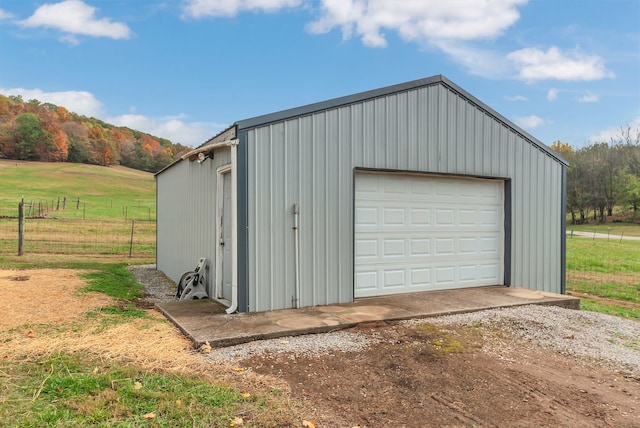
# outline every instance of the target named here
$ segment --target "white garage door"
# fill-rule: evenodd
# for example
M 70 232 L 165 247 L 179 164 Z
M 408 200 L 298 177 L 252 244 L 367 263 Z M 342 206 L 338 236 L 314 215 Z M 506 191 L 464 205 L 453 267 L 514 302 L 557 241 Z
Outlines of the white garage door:
M 355 297 L 362 297 L 421 291 L 503 284 L 503 181 L 495 180 L 373 173 L 357 173 L 355 181 L 354 269 Z

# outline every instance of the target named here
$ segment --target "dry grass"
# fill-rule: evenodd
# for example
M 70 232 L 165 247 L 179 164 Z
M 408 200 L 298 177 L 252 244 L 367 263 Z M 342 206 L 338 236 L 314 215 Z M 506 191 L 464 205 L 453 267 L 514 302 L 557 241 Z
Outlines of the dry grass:
M 86 354 L 102 360 L 136 365 L 146 370 L 198 376 L 220 384 L 232 385 L 244 391 L 254 391 L 277 389 L 285 393 L 278 400 L 278 407 L 292 409 L 293 403 L 289 402 L 288 386 L 281 380 L 256 374 L 250 371 L 237 371 L 234 366 L 208 361 L 203 354 L 193 349 L 190 342 L 155 310 L 147 310 L 147 318 L 138 318 L 112 323 L 108 322 L 110 314 L 101 313 L 99 309 L 118 304 L 113 299 L 98 293 L 84 293 L 79 290 L 86 284 L 77 276 L 81 271 L 51 269 L 31 270 L 0 270 L 0 358 L 18 361 L 31 360 L 60 352 L 68 354 Z M 98 316 L 88 316 L 90 310 Z
M 0 270 L 0 328 L 4 329 L 17 327 L 24 324 L 50 324 L 70 322 L 91 309 L 107 306 L 112 303 L 112 299 L 102 294 L 96 293 L 80 293 L 79 289 L 85 285 L 83 281 L 78 278 L 75 271 L 44 269 L 40 270 Z
M 625 273 L 621 272 L 611 273 L 607 273 L 583 271 L 573 271 L 571 272 L 567 272 L 567 280 L 570 281 L 576 280 L 596 282 L 597 283 L 610 282 L 614 279 L 616 283 L 627 284 L 636 284 L 640 283 L 640 273 Z

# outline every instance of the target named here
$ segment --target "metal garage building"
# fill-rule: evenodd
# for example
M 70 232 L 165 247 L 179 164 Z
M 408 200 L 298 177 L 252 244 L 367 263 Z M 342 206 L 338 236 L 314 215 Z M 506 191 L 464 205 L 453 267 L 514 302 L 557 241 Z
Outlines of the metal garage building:
M 351 302 L 354 298 L 407 292 L 490 285 L 515 286 L 564 294 L 565 246 L 564 200 L 567 163 L 562 157 L 443 76 L 427 78 L 240 121 L 157 174 L 157 267 L 177 282 L 184 271 L 192 270 L 200 257 L 207 257 L 206 279 L 209 296 L 240 312 Z

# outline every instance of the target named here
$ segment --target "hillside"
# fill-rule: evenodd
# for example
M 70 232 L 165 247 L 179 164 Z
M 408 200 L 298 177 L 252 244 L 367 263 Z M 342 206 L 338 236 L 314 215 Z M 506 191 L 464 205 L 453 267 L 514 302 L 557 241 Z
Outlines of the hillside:
M 57 206 L 60 197 L 60 206 L 54 216 L 63 218 L 68 217 L 107 218 L 121 216 L 123 207 L 127 207 L 129 217 L 138 214 L 138 218 L 155 218 L 155 180 L 151 173 L 141 171 L 121 166 L 107 168 L 95 165 L 74 164 L 65 162 L 34 162 L 10 160 L 0 160 L 0 216 L 16 216 L 18 202 L 23 198 L 28 206 L 33 201 L 33 215 L 37 214 L 36 210 L 47 208 L 51 213 Z M 61 209 L 64 204 L 66 209 Z
M 90 118 L 68 111 L 65 107 L 33 100 L 25 101 L 19 96 L 0 96 L 0 159 L 7 159 L 52 162 L 63 162 L 82 163 L 106 166 L 120 165 L 144 171 L 155 172 L 167 165 L 191 148 L 132 129 L 115 126 L 94 118 Z

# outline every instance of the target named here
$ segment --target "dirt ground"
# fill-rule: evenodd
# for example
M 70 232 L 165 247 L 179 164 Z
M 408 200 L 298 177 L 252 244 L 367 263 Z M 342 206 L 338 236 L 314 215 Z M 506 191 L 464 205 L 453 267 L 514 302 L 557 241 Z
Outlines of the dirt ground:
M 294 409 L 319 427 L 468 427 L 472 426 L 503 427 L 640 427 L 640 379 L 603 367 L 597 363 L 563 355 L 510 337 L 498 330 L 420 325 L 373 323 L 358 326 L 351 331 L 378 337 L 377 343 L 362 351 L 347 353 L 337 351 L 311 357 L 297 357 L 293 354 L 277 354 L 255 357 L 236 363 L 248 370 L 223 376 L 219 373 L 232 369 L 207 365 L 203 356 L 193 352 L 179 332 L 168 323 L 117 326 L 95 337 L 79 337 L 76 331 L 52 334 L 46 327 L 34 328 L 31 323 L 58 324 L 68 322 L 83 312 L 110 304 L 110 299 L 98 294 L 77 292 L 82 284 L 73 271 L 49 270 L 10 271 L 0 270 L 0 354 L 5 358 L 16 358 L 61 349 L 71 352 L 90 352 L 105 358 L 121 359 L 153 369 L 180 371 L 190 367 L 214 379 L 237 379 L 246 391 L 252 381 L 258 390 L 266 385 L 276 385 L 285 392 L 281 410 Z
M 496 334 L 461 328 L 442 330 L 436 327 L 378 323 L 358 326 L 354 331 L 379 335 L 382 341 L 368 349 L 357 353 L 325 355 L 320 357 L 293 358 L 288 354 L 254 357 L 243 364 L 260 374 L 275 376 L 286 381 L 292 389 L 292 394 L 314 408 L 318 426 L 337 427 L 427 427 L 467 427 L 471 426 L 506 427 L 640 427 L 640 380 L 600 367 L 596 364 L 566 356 Z

